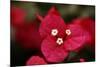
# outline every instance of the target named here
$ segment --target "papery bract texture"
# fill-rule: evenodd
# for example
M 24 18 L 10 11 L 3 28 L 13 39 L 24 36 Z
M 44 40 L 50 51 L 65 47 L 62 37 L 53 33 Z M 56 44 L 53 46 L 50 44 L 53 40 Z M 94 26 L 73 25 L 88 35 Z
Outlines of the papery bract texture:
M 59 46 L 58 45 L 54 39 L 54 38 L 48 36 L 48 37 L 43 40 L 42 44 L 41 49 L 44 55 L 48 62 L 60 62 L 64 60 L 68 55 L 68 54 L 67 50 L 66 52 L 63 45 Z
M 81 47 L 83 47 L 87 41 L 89 41 L 91 36 L 90 35 L 89 31 L 85 30 L 81 24 L 79 23 L 73 22 L 70 24 L 65 24 L 65 23 L 61 17 L 59 13 L 56 9 L 57 8 L 53 7 L 48 11 L 48 14 L 43 18 L 45 19 L 42 19 L 39 29 L 40 34 L 43 39 L 41 46 L 41 49 L 43 54 L 48 62 L 61 62 L 66 58 L 68 57 L 69 52 L 74 51 L 81 49 Z M 52 30 L 57 30 L 54 32 L 53 33 L 52 35 Z M 69 29 L 70 33 L 66 32 L 67 29 L 68 31 Z M 87 29 L 88 28 L 87 26 L 89 25 L 86 25 Z M 55 32 L 56 34 L 56 35 L 54 34 Z M 60 40 L 60 41 L 57 40 L 61 39 Z M 83 22 L 82 20 L 81 22 Z M 88 22 L 90 22 L 89 20 Z
M 65 43 L 64 41 L 65 46 L 64 44 L 66 50 L 71 51 L 73 51 L 79 48 L 79 50 L 81 46 L 82 47 L 89 38 L 89 36 L 88 32 L 83 30 L 79 25 L 71 24 L 69 25 L 67 25 L 67 29 L 68 27 L 71 31 L 71 35 L 67 37 L 66 38 Z
M 94 44 L 95 40 L 95 23 L 93 19 L 89 17 L 85 17 L 87 18 L 79 18 L 74 20 L 73 23 L 80 25 L 83 29 L 89 33 L 89 40 L 87 42 L 90 44 Z
M 40 34 L 42 37 L 43 38 L 44 38 L 49 35 L 51 35 L 51 31 L 52 29 L 56 29 L 61 33 L 58 33 L 59 38 L 60 37 L 64 37 L 64 33 L 65 33 L 66 26 L 63 20 L 58 12 L 57 12 L 55 7 L 52 7 L 49 11 L 47 15 L 45 17 L 41 23 L 39 30 Z

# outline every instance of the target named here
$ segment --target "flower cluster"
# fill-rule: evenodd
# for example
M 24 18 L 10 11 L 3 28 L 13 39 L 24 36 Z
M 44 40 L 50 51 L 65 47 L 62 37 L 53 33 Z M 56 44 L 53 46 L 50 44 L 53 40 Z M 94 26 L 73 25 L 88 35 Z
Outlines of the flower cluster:
M 38 14 L 36 15 L 39 20 L 40 20 L 40 25 L 37 24 L 39 21 L 35 20 L 32 24 L 30 21 L 29 25 L 25 20 L 26 13 L 22 9 L 16 8 L 15 7 L 11 9 L 12 11 L 11 16 L 12 14 L 12 25 L 14 25 L 16 29 L 16 38 L 17 40 L 21 45 L 23 47 L 26 49 L 32 49 L 32 50 L 36 49 L 41 50 L 39 51 L 43 54 L 42 56 L 38 55 L 36 56 L 32 56 L 26 63 L 26 65 L 35 65 L 39 64 L 56 63 L 63 62 L 65 59 L 69 57 L 70 52 L 76 52 L 80 51 L 83 47 L 87 45 L 87 43 L 90 44 L 94 43 L 95 36 L 95 27 L 94 20 L 91 20 L 93 19 L 87 17 L 85 18 L 78 18 L 74 20 L 69 23 L 66 23 L 62 18 L 60 14 L 54 6 L 48 11 L 48 12 L 46 16 L 44 18 L 42 17 Z M 84 60 L 85 59 L 80 59 L 80 62 L 83 62 Z M 17 15 L 19 12 L 20 16 L 20 17 Z

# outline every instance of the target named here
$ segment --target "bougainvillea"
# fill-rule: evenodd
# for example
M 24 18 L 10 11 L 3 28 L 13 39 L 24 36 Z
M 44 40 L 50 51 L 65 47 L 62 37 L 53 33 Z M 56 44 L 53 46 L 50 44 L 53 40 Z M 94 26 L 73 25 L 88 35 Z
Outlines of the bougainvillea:
M 85 18 L 80 18 L 73 20 L 73 23 L 80 25 L 83 29 L 89 33 L 89 41 L 88 39 L 87 43 L 92 44 L 94 44 L 95 40 L 95 23 L 93 19 L 89 17 L 83 17 Z
M 11 6 L 11 24 L 15 30 L 15 35 L 16 41 L 21 45 L 18 45 L 25 49 L 31 50 L 40 49 L 41 39 L 40 35 L 38 31 L 38 25 L 37 20 L 32 21 L 34 20 L 30 21 L 26 21 L 27 12 L 22 8 L 17 7 L 15 6 Z
M 26 65 L 40 65 L 47 64 L 45 60 L 41 57 L 37 56 L 33 56 L 30 58 L 29 59 L 26 63 Z
M 23 26 L 22 26 L 18 28 L 17 27 L 16 34 L 16 39 L 20 44 L 20 46 L 28 50 L 36 50 L 34 49 L 39 50 L 40 48 L 41 42 L 41 38 L 39 33 L 38 30 L 38 25 L 35 20 L 33 23 L 29 23 L 25 24 L 24 22 Z
M 85 59 L 81 58 L 80 57 L 80 62 L 85 62 Z
M 25 20 L 27 14 L 25 10 L 19 7 L 11 6 L 11 25 L 14 27 L 18 27 L 22 25 L 24 25 L 22 24 L 26 21 Z M 19 17 L 19 15 L 20 15 L 20 16 Z
M 89 36 L 90 34 L 86 31 L 84 30 L 80 24 L 75 24 L 73 23 L 69 24 L 65 24 L 65 23 L 61 17 L 59 13 L 56 9 L 57 8 L 53 7 L 48 11 L 48 13 L 45 17 L 41 22 L 39 29 L 40 34 L 43 39 L 41 46 L 41 49 L 43 54 L 48 62 L 62 62 L 68 55 L 70 51 L 74 51 L 81 48 L 83 45 L 84 47 L 85 41 L 86 43 L 88 39 L 89 41 Z
M 69 16 L 68 18 L 62 17 L 58 11 L 55 6 L 51 7 L 50 9 L 44 17 L 43 17 L 38 14 L 42 14 L 36 12 L 36 15 L 33 17 L 36 19 L 28 19 L 26 18 L 30 15 L 27 16 L 27 12 L 23 8 L 14 6 L 11 6 L 11 28 L 14 28 L 14 35 L 13 35 L 15 39 L 13 40 L 16 45 L 22 48 L 18 48 L 21 49 L 23 51 L 23 55 L 25 52 L 25 62 L 23 62 L 24 64 L 29 65 L 39 65 L 55 63 L 68 62 L 83 62 L 88 61 L 88 58 L 86 54 L 85 53 L 86 51 L 90 53 L 89 56 L 90 57 L 89 60 L 90 62 L 90 58 L 93 58 L 95 57 L 93 53 L 95 53 L 95 23 L 93 18 L 89 17 L 81 17 L 73 19 L 71 20 L 73 21 L 66 22 L 66 19 L 69 19 Z M 27 59 L 28 57 L 28 61 Z M 27 54 L 29 55 L 26 55 Z M 18 56 L 19 58 L 19 55 Z

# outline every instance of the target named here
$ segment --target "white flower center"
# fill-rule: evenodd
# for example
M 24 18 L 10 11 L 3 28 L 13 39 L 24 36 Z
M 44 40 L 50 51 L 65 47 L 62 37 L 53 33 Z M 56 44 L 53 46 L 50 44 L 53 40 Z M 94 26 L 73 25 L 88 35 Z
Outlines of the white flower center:
M 63 42 L 63 38 L 59 38 L 59 36 L 56 41 L 56 42 L 58 45 L 62 45 L 64 41 Z M 56 36 L 58 34 L 58 30 L 56 29 L 52 29 L 51 31 L 51 35 L 54 36 Z M 70 29 L 66 29 L 65 31 L 67 35 L 70 35 L 71 33 Z
M 56 44 L 57 43 L 59 45 L 63 44 L 63 39 L 61 38 L 57 38 Z
M 52 29 L 51 34 L 51 35 L 56 36 L 58 34 L 58 30 L 57 29 Z
M 67 35 L 70 35 L 71 33 L 70 29 L 67 29 L 66 32 Z

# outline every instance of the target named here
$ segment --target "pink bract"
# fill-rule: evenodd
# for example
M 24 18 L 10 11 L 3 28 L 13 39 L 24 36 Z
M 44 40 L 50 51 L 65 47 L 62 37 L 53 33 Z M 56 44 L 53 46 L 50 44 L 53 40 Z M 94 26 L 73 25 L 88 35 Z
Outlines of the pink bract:
M 61 62 L 68 56 L 68 52 L 65 50 L 63 45 L 59 46 L 57 45 L 54 38 L 53 37 L 49 37 L 49 36 L 43 40 L 42 44 L 41 49 L 43 53 L 43 54 L 48 62 Z
M 41 57 L 37 56 L 33 56 L 30 58 L 29 59 L 26 63 L 26 65 L 38 65 L 47 64 L 45 60 Z
M 85 62 L 85 59 L 84 58 L 80 58 L 80 62 Z
M 14 25 L 12 26 L 17 27 L 23 25 L 23 24 L 25 21 L 26 15 L 27 15 L 25 10 L 19 7 L 16 7 L 12 5 L 11 10 L 11 25 Z
M 58 36 L 62 37 L 66 36 L 64 35 L 66 28 L 66 26 L 63 20 L 60 15 L 56 10 L 55 7 L 52 7 L 49 11 L 47 15 L 45 17 L 41 23 L 39 30 L 40 34 L 42 37 L 43 38 L 44 38 L 49 35 L 51 34 L 51 30 L 54 29 L 58 29 L 60 33 L 58 33 Z
M 72 23 L 73 24 L 65 24 L 65 23 L 61 17 L 59 13 L 59 11 L 58 13 L 55 7 L 52 7 L 48 12 L 48 13 L 45 17 L 41 22 L 39 30 L 40 34 L 43 39 L 41 47 L 42 52 L 48 62 L 62 62 L 68 55 L 70 51 L 74 51 L 81 48 L 83 45 L 84 47 L 85 41 L 86 43 L 88 39 L 89 41 L 89 33 L 85 30 L 83 29 L 81 25 Z M 58 33 L 56 36 L 52 36 L 51 33 L 51 32 L 53 29 L 57 29 Z M 58 38 L 62 38 L 63 42 L 63 44 L 59 45 L 58 46 L 57 40 Z M 71 32 L 71 34 L 69 35 L 66 34 L 66 30 L 70 30 Z
M 16 33 L 16 39 L 20 46 L 25 49 L 32 50 L 38 49 L 39 51 L 41 43 L 41 39 L 40 35 L 38 31 L 38 26 L 36 22 L 32 22 L 34 23 L 24 24 L 23 25 L 23 26 L 17 28 Z
M 90 44 L 94 44 L 95 40 L 95 22 L 92 18 L 88 17 L 84 17 L 86 18 L 79 18 L 74 20 L 73 23 L 80 25 L 83 29 L 89 33 L 89 40 L 87 42 Z

